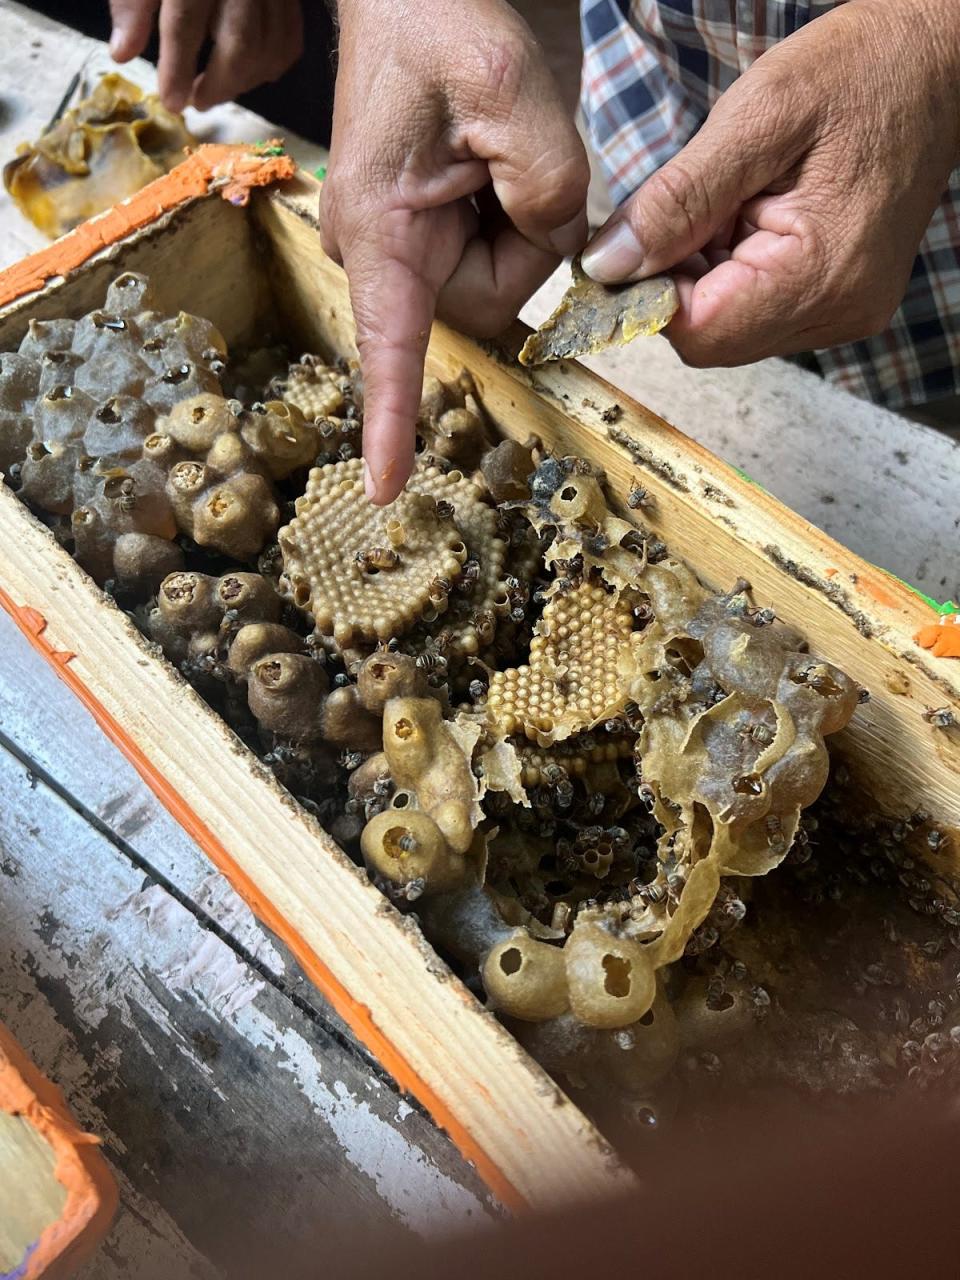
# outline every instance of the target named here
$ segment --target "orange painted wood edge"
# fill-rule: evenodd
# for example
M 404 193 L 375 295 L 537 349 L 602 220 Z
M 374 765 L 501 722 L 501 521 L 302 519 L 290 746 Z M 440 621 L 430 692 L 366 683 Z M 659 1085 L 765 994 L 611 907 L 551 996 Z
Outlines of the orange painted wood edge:
M 291 178 L 296 172 L 296 164 L 289 156 L 265 154 L 255 148 L 239 145 L 205 144 L 188 154 L 186 159 L 169 172 L 105 212 L 86 221 L 49 246 L 20 260 L 0 273 L 0 307 L 41 289 L 50 279 L 66 276 L 87 261 L 91 256 L 151 222 L 186 201 L 218 192 L 232 204 L 246 205 L 251 188 Z M 281 145 L 273 140 L 260 145 L 266 150 Z
M 0 604 L 32 644 L 91 713 L 101 730 L 122 752 L 161 803 L 223 873 L 259 919 L 289 946 L 309 977 L 348 1026 L 397 1082 L 400 1089 L 413 1095 L 447 1133 L 465 1159 L 473 1163 L 485 1184 L 504 1206 L 517 1210 L 527 1207 L 525 1199 L 482 1148 L 472 1134 L 378 1026 L 369 1007 L 356 1000 L 301 935 L 260 891 L 254 881 L 240 868 L 218 838 L 171 785 L 146 754 L 109 713 L 70 665 L 76 654 L 57 650 L 45 636 L 46 619 L 34 608 L 18 606 L 0 586 Z
M 67 1276 L 91 1254 L 107 1232 L 118 1203 L 117 1185 L 97 1148 L 101 1139 L 78 1128 L 59 1089 L 38 1070 L 9 1031 L 0 1023 L 0 1111 L 21 1116 L 45 1139 L 55 1153 L 55 1176 L 68 1193 L 61 1217 L 43 1231 L 22 1269 L 14 1271 L 25 1280 L 53 1280 Z

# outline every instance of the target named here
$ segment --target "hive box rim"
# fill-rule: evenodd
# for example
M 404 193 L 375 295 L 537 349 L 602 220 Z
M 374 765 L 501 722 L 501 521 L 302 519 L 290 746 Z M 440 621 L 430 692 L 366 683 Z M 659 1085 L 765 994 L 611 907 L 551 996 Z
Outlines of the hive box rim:
M 362 1007 L 295 930 L 245 877 L 203 818 L 192 811 L 78 672 L 84 658 L 62 642 L 63 623 L 38 607 L 21 575 L 19 591 L 11 591 L 10 573 L 0 575 L 0 601 L 32 642 L 93 712 L 107 733 L 120 745 L 160 797 L 258 911 L 285 938 L 308 970 L 355 1031 L 437 1118 L 506 1203 L 536 1202 L 622 1183 L 622 1176 L 606 1144 L 576 1108 L 522 1052 L 506 1032 L 499 1029 L 499 1048 L 522 1054 L 531 1089 L 550 1101 L 546 1109 L 558 1120 L 559 1148 L 571 1158 L 571 1177 L 558 1179 L 538 1168 L 537 1153 L 528 1145 L 506 1171 L 491 1154 L 475 1119 L 458 1117 L 385 1036 L 369 1008 Z M 641 443 L 625 432 L 607 432 L 611 447 L 623 454 L 623 472 L 643 477 L 667 506 L 678 478 L 663 471 L 673 453 L 683 453 L 685 465 L 719 496 L 714 501 L 735 503 L 751 497 L 782 514 L 792 536 L 815 547 L 821 581 L 801 586 L 829 601 L 832 575 L 857 575 L 845 600 L 835 604 L 839 618 L 856 629 L 855 606 L 861 604 L 876 637 L 896 660 L 905 661 L 953 705 L 960 706 L 956 682 L 945 668 L 912 642 L 910 631 L 930 620 L 933 612 L 903 586 L 870 568 L 701 448 L 582 368 L 565 362 L 548 370 L 527 372 L 511 365 L 510 353 L 526 332 L 519 330 L 502 346 L 488 346 L 484 352 L 463 337 L 437 327 L 446 351 L 434 371 L 484 356 L 512 382 L 517 397 L 535 395 L 546 411 L 562 414 L 582 430 L 599 428 L 601 405 L 573 403 L 567 388 L 589 387 L 593 397 L 619 402 L 628 422 L 640 422 L 657 446 L 644 439 L 648 457 L 630 455 Z M 104 607 L 102 595 L 8 490 L 0 496 L 0 516 L 23 528 L 30 522 L 32 546 L 57 563 L 56 577 Z M 162 190 L 156 197 L 159 217 L 104 244 L 59 281 L 12 300 L 0 313 L 0 318 L 29 305 L 32 300 L 69 287 L 76 275 L 103 253 L 113 252 L 175 219 L 185 205 L 203 197 L 198 194 L 164 203 Z M 267 223 L 291 215 L 309 230 L 317 184 L 302 174 L 281 192 L 257 196 L 253 213 Z M 301 811 L 296 818 L 329 855 L 337 846 Z M 268 787 L 272 784 L 251 754 L 246 766 Z M 470 1013 L 487 1026 L 491 1020 L 473 1001 Z M 46 251 L 48 267 L 56 268 L 56 244 Z M 145 649 L 142 637 L 135 633 L 126 638 Z M 202 712 L 230 732 L 205 705 Z M 392 910 L 383 903 L 382 920 L 390 919 Z M 428 967 L 431 958 L 423 950 L 421 960 Z
M 573 1104 L 451 974 L 417 933 L 413 946 L 420 972 L 433 971 L 433 982 L 455 993 L 454 1002 L 467 1009 L 488 1042 L 493 1039 L 501 1059 L 523 1075 L 533 1108 L 539 1108 L 558 1142 L 552 1157 L 547 1142 L 542 1154 L 560 1175 L 540 1171 L 541 1135 L 517 1123 L 513 1136 L 520 1151 L 516 1163 L 490 1155 L 488 1145 L 450 1105 L 391 1037 L 380 1028 L 376 1011 L 353 994 L 326 965 L 323 958 L 240 867 L 211 828 L 155 764 L 94 688 L 93 672 L 82 674 L 83 645 L 58 643 L 70 615 L 82 619 L 98 607 L 157 672 L 176 687 L 175 706 L 189 706 L 221 735 L 223 751 L 244 761 L 244 768 L 287 810 L 287 815 L 328 858 L 340 859 L 345 884 L 361 885 L 375 915 L 395 925 L 398 944 L 411 945 L 410 924 L 389 905 L 318 824 L 281 789 L 265 768 L 165 662 L 158 660 L 147 643 L 8 489 L 0 491 L 0 526 L 18 530 L 4 541 L 51 571 L 46 602 L 37 609 L 29 574 L 18 577 L 9 562 L 0 573 L 0 605 L 92 713 L 103 731 L 118 745 L 158 797 L 265 922 L 289 945 L 310 977 L 361 1040 L 395 1077 L 401 1088 L 417 1097 L 505 1205 L 517 1208 L 620 1186 L 626 1177 L 608 1145 Z M 155 225 L 138 225 L 130 235 L 99 246 L 86 262 L 98 260 L 163 226 L 202 197 L 194 193 L 161 209 Z M 28 302 L 68 289 L 87 263 L 80 264 L 22 298 L 12 300 L 0 313 L 5 319 Z M 87 601 L 78 609 L 75 602 L 58 617 L 56 605 L 70 587 Z M 43 271 L 57 277 L 56 244 L 51 247 Z M 494 1093 L 477 1080 L 477 1096 Z

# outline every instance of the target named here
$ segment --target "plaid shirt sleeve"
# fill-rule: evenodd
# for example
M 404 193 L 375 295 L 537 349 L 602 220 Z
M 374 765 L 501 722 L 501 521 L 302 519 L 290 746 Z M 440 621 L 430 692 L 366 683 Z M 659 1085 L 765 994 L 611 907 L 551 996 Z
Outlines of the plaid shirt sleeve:
M 582 104 L 592 141 L 616 203 L 622 203 L 653 172 L 678 152 L 700 127 L 716 99 L 763 51 L 844 0 L 581 0 L 581 16 L 584 51 Z M 920 246 L 904 300 L 884 333 L 858 342 L 815 352 L 823 376 L 853 393 L 895 409 L 960 393 L 960 170 L 956 170 Z

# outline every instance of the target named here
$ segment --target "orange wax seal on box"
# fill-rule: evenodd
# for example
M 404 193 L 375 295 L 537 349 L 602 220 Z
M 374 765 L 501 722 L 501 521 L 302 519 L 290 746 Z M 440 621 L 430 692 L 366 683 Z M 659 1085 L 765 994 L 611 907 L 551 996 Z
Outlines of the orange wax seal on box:
M 65 276 L 87 262 L 95 254 L 140 229 L 157 221 L 160 216 L 187 202 L 215 192 L 228 203 L 242 207 L 249 203 L 251 189 L 292 178 L 296 171 L 295 161 L 284 152 L 281 141 L 274 139 L 255 144 L 202 144 L 174 169 L 106 211 L 81 223 L 51 246 L 27 256 L 0 273 L 0 308 L 39 289 L 56 276 Z
M 921 646 L 931 650 L 934 656 L 948 658 L 960 658 L 960 611 L 956 605 L 951 603 L 942 607 L 943 611 L 937 622 L 924 627 L 915 634 L 915 641 Z

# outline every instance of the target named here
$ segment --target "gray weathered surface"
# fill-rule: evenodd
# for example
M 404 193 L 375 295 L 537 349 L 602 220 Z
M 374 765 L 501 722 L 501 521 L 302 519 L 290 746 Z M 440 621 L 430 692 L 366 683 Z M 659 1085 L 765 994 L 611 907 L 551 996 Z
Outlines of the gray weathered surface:
M 485 1198 L 472 1173 L 428 1120 L 401 1099 L 298 970 L 284 946 L 265 932 L 204 856 L 158 806 L 129 766 L 4 615 L 0 619 L 0 1014 L 42 1068 L 64 1089 L 81 1122 L 106 1138 L 108 1156 L 120 1179 L 123 1208 L 110 1245 L 90 1275 L 153 1275 L 132 1258 L 152 1258 L 157 1274 L 188 1257 L 199 1276 L 212 1259 L 218 1267 L 265 1258 L 264 1248 L 338 1244 L 338 1232 L 399 1222 L 418 1231 L 457 1228 L 485 1212 Z

